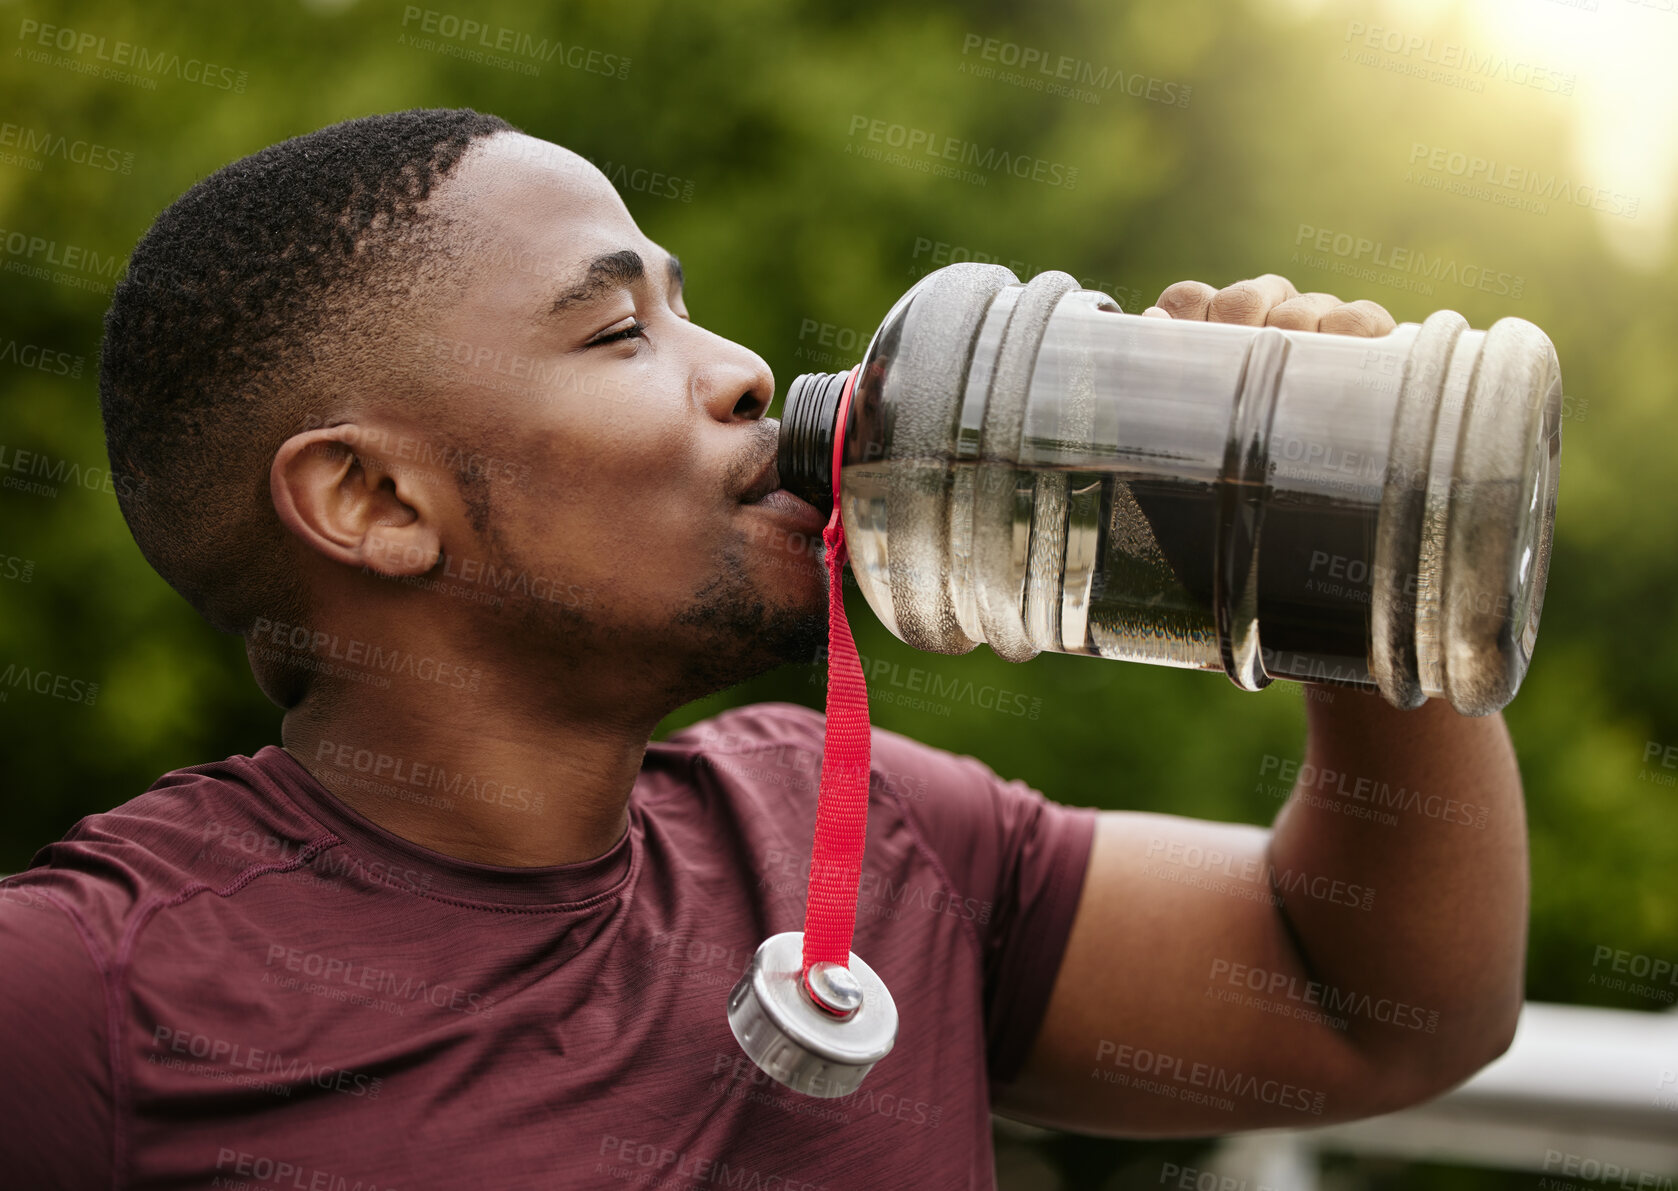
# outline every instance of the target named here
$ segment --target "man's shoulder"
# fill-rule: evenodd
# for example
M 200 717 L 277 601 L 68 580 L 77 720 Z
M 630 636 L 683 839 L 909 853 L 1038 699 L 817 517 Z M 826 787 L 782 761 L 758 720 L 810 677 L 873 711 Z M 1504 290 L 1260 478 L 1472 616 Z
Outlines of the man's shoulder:
M 826 716 L 810 707 L 788 702 L 761 702 L 727 709 L 671 734 L 664 745 L 685 757 L 692 768 L 731 776 L 735 781 L 807 796 L 812 806 L 819 785 Z M 1006 782 L 982 760 L 932 745 L 875 724 L 870 733 L 870 777 L 875 805 L 894 804 L 925 827 L 941 824 L 960 831 L 962 819 L 991 806 L 997 798 L 1041 798 L 1022 781 Z
M 671 746 L 698 752 L 714 752 L 732 749 L 751 749 L 786 742 L 815 746 L 819 752 L 826 718 L 817 710 L 792 702 L 766 701 L 728 708 L 673 732 L 664 743 Z
M 817 773 L 824 744 L 826 717 L 819 711 L 793 702 L 767 701 L 727 709 L 672 733 L 664 743 L 670 749 L 711 758 L 796 754 L 815 758 Z M 870 733 L 870 760 L 875 780 L 894 788 L 912 789 L 923 797 L 930 778 L 939 775 L 970 776 L 989 771 L 973 757 L 959 755 L 874 724 Z
M 39 849 L 28 868 L 0 882 L 0 909 L 54 910 L 70 921 L 97 949 L 115 948 L 136 911 L 168 904 L 196 890 L 234 887 L 255 869 L 298 855 L 325 830 L 301 813 L 278 788 L 259 760 L 240 755 L 218 761 L 165 773 L 144 792 L 107 811 L 84 817 L 61 839 Z
M 796 703 L 781 701 L 762 701 L 725 709 L 671 733 L 665 743 L 697 750 L 760 746 L 784 742 L 796 742 L 820 750 L 824 736 L 826 718 L 822 711 Z M 871 724 L 871 740 L 876 749 L 883 745 L 893 752 L 905 750 L 949 760 L 971 760 L 877 724 Z

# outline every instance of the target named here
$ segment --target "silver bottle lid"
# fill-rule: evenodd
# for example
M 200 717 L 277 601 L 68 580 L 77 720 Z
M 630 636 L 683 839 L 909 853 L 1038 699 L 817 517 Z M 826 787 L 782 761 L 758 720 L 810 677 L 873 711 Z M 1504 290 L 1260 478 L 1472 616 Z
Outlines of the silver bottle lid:
M 803 932 L 774 934 L 760 945 L 749 967 L 731 992 L 728 1004 L 729 1025 L 742 1048 L 760 1069 L 787 1087 L 812 1097 L 841 1098 L 856 1090 L 872 1067 L 893 1049 L 899 1020 L 895 1004 L 882 979 L 853 952 L 847 965 L 813 964 L 807 985 L 802 960 Z

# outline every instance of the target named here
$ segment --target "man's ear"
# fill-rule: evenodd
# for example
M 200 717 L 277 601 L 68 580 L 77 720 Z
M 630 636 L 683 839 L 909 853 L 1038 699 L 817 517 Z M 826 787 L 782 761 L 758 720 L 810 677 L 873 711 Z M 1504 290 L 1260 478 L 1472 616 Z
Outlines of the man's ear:
M 441 555 L 440 507 L 428 485 L 434 479 L 428 469 L 390 468 L 376 444 L 386 436 L 367 427 L 347 423 L 294 434 L 281 445 L 271 465 L 270 484 L 273 505 L 282 523 L 308 546 L 333 561 L 394 577 L 424 574 L 433 568 Z

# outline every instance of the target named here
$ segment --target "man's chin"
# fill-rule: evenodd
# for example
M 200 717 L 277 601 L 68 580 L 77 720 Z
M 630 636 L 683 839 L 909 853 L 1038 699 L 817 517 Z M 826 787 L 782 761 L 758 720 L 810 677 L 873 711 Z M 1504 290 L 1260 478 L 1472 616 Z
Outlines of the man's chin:
M 672 624 L 679 632 L 688 661 L 684 668 L 684 685 L 697 691 L 688 697 L 701 697 L 790 663 L 814 664 L 824 657 L 827 633 L 827 572 L 819 555 L 783 555 L 765 569 L 765 553 L 743 544 L 722 554 L 711 580 L 694 593 Z
M 787 664 L 810 664 L 820 661 L 825 651 L 827 632 L 825 612 L 788 608 L 769 609 L 761 605 L 736 610 L 736 615 L 719 614 L 720 609 L 689 609 L 680 622 L 698 631 L 692 639 L 693 648 L 683 684 L 691 689 L 688 697 L 695 699 L 747 680 Z

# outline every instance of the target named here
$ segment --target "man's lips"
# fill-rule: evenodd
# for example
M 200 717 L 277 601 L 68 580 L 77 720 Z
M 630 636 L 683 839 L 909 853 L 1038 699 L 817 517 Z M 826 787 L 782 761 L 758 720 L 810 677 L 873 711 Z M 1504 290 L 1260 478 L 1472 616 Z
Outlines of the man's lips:
M 761 506 L 813 533 L 818 535 L 829 519 L 822 511 L 781 486 L 775 453 L 771 453 L 766 459 L 751 483 L 740 495 L 739 499 L 742 504 Z
M 775 452 L 771 451 L 757 471 L 751 482 L 738 498 L 744 503 L 756 502 L 781 486 L 777 466 L 777 458 Z
M 821 510 L 784 488 L 775 488 L 757 500 L 744 503 L 767 509 L 797 525 L 812 535 L 819 535 L 829 519 Z

